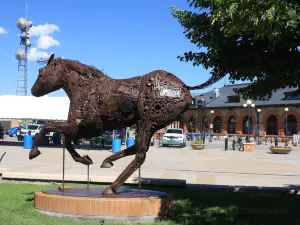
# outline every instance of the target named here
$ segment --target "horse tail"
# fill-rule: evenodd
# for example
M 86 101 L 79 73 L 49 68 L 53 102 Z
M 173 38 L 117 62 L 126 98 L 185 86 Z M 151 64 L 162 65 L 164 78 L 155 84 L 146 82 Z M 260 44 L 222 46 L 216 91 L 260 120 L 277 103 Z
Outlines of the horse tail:
M 225 75 L 223 74 L 219 74 L 217 75 L 213 75 L 205 82 L 199 85 L 193 86 L 185 86 L 189 89 L 187 90 L 198 90 L 206 88 L 210 86 L 224 78 L 226 74 Z

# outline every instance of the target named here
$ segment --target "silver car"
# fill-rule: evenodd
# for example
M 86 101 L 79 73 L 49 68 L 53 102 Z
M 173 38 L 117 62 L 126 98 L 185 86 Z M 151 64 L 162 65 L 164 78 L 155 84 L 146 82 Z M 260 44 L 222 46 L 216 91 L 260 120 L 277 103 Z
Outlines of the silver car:
M 150 146 L 154 146 L 154 137 L 153 135 L 150 142 Z

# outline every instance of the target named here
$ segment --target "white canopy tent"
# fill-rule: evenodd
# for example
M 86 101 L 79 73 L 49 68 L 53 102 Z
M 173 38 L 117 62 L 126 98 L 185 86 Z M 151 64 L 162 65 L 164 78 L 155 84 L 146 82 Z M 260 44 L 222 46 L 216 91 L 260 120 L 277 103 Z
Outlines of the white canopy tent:
M 7 119 L 42 120 L 67 120 L 70 102 L 68 97 L 53 97 L 45 96 L 41 97 L 27 96 L 22 96 L 4 95 L 0 97 L 0 119 Z

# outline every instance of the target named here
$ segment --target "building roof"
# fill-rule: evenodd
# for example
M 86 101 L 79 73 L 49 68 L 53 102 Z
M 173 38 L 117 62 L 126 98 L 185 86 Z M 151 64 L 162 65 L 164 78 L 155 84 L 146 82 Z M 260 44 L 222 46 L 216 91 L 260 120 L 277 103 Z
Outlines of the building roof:
M 213 108 L 235 107 L 242 107 L 242 105 L 247 101 L 244 99 L 240 99 L 240 103 L 229 103 L 228 100 L 228 96 L 237 96 L 237 95 L 234 91 L 234 89 L 238 88 L 242 88 L 247 86 L 250 84 L 237 84 L 233 85 L 227 85 L 218 89 L 219 91 L 219 97 L 214 97 L 216 96 L 214 92 L 215 89 L 211 91 L 204 93 L 203 92 L 203 97 L 206 101 L 206 107 Z M 284 88 L 274 92 L 270 99 L 266 101 L 253 101 L 254 104 L 258 106 L 274 106 L 279 105 L 277 106 L 288 105 L 300 105 L 300 93 L 297 100 L 285 100 L 285 92 L 291 92 L 297 90 L 296 88 Z M 200 99 L 200 95 L 198 96 L 193 97 L 196 98 L 196 103 Z
M 5 119 L 25 119 L 32 120 L 30 119 L 43 120 L 67 120 L 70 102 L 68 97 L 48 97 L 47 95 L 42 97 L 26 96 L 2 95 L 4 96 L 0 96 L 0 104 L 1 108 L 0 113 L 0 118 Z

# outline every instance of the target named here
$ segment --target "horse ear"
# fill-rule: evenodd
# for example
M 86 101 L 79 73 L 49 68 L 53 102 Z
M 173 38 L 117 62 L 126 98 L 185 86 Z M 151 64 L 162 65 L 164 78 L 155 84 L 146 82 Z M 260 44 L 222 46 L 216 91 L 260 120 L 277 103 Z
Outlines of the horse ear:
M 52 54 L 51 55 L 48 61 L 47 65 L 49 65 L 53 60 L 55 56 L 54 53 Z

